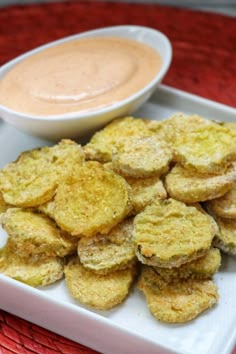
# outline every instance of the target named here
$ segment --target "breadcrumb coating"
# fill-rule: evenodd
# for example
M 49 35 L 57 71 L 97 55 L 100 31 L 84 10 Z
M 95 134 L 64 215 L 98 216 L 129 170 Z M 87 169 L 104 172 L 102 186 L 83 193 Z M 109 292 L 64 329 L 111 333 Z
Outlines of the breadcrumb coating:
M 143 270 L 138 283 L 138 287 L 145 295 L 147 304 L 150 311 L 157 320 L 168 323 L 184 323 L 192 320 L 204 311 L 210 308 L 217 303 L 219 297 L 217 288 L 212 280 L 183 280 L 176 283 L 169 284 L 163 281 L 161 278 L 151 267 L 145 266 Z
M 59 186 L 55 197 L 54 216 L 57 223 L 62 229 L 78 237 L 83 236 L 91 237 L 99 233 L 104 234 L 108 233 L 111 229 L 126 217 L 132 208 L 131 199 L 131 190 L 125 179 L 111 171 L 104 168 L 103 165 L 97 162 L 86 162 L 63 184 Z
M 85 267 L 99 274 L 106 274 L 115 270 L 128 268 L 136 262 L 136 258 L 132 234 L 133 230 L 133 219 L 130 218 L 123 221 L 112 229 L 107 235 L 98 235 L 88 238 L 81 238 L 78 243 L 78 253 L 80 261 Z
M 36 261 L 40 259 L 51 257 L 62 257 L 76 252 L 77 248 L 78 240 L 72 237 L 65 232 L 58 228 L 54 221 L 53 221 L 46 216 L 32 211 L 19 208 L 9 208 L 5 214 L 2 214 L 1 220 L 3 227 L 8 234 L 7 246 L 12 253 L 21 258 L 32 258 Z
M 136 274 L 136 268 L 133 267 L 109 273 L 105 275 L 101 275 L 93 272 L 87 269 L 80 264 L 78 257 L 74 257 L 65 267 L 65 277 L 68 289 L 72 297 L 76 299 L 80 303 L 99 310 L 108 310 L 118 305 L 124 301 L 128 295 Z
M 112 154 L 115 152 L 122 151 L 125 146 L 129 146 L 130 139 L 138 139 L 153 136 L 155 133 L 148 128 L 148 121 L 140 118 L 129 117 L 125 117 L 116 119 L 101 130 L 95 133 L 90 140 L 84 147 L 86 159 L 92 160 L 96 160 L 102 162 L 108 162 L 112 160 Z
M 180 163 L 183 167 L 194 170 L 200 173 L 213 174 L 223 173 L 230 163 L 236 159 L 236 133 L 226 127 L 204 118 L 197 115 L 186 115 L 179 113 L 164 121 L 164 123 L 169 132 L 174 151 L 174 157 L 175 161 Z
M 208 279 L 212 277 L 218 270 L 220 266 L 221 262 L 221 256 L 220 251 L 216 248 L 212 248 L 204 256 L 190 262 L 184 264 L 179 267 L 165 268 L 158 267 L 154 267 L 154 270 L 160 275 L 162 279 L 169 283 L 178 282 L 184 279 Z
M 71 173 L 75 164 L 81 164 L 84 160 L 84 155 L 81 146 L 72 141 L 64 139 L 58 144 L 52 147 L 44 147 L 28 151 L 22 153 L 17 160 L 6 165 L 0 172 L 0 190 L 6 202 L 15 206 L 24 207 L 34 207 L 47 202 L 53 198 L 56 189 L 61 180 Z
M 230 219 L 236 219 L 236 182 L 234 182 L 232 187 L 227 193 L 220 197 L 206 202 L 206 204 L 213 212 L 215 214 L 220 217 Z
M 158 200 L 145 208 L 144 211 L 137 215 L 134 220 L 134 240 L 136 248 L 136 253 L 138 258 L 142 263 L 150 265 L 168 268 L 173 267 L 178 267 L 182 264 L 189 262 L 201 256 L 205 255 L 210 248 L 215 232 L 209 217 L 205 215 L 195 207 L 185 205 L 185 204 L 170 198 L 165 200 Z
M 147 137 L 149 138 L 135 139 L 130 139 L 129 144 L 125 146 L 122 150 L 117 152 L 113 154 L 112 159 L 113 169 L 124 176 L 138 178 L 146 178 L 151 177 L 157 175 L 161 175 L 167 172 L 171 161 L 173 156 L 172 151 L 166 143 L 162 141 L 160 141 L 154 137 Z
M 230 219 L 226 219 L 218 217 L 216 217 L 216 220 L 219 227 L 219 231 L 217 233 L 215 238 L 214 239 L 214 245 L 219 248 L 225 253 L 234 256 L 236 256 L 236 220 Z
M 165 179 L 165 187 L 169 195 L 173 198 L 189 204 L 214 199 L 220 197 L 226 193 L 231 189 L 236 178 L 236 166 L 230 166 L 225 173 L 217 175 L 204 175 L 200 174 L 195 171 L 185 169 L 179 165 L 175 165 L 171 171 L 167 175 Z

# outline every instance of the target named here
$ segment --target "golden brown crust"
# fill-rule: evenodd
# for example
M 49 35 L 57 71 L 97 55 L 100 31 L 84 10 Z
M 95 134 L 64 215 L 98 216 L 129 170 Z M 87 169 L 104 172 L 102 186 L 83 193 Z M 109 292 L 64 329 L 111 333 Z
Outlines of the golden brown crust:
M 171 199 L 165 200 L 158 200 L 152 204 L 146 207 L 144 211 L 137 215 L 134 220 L 134 240 L 136 247 L 136 253 L 138 258 L 142 263 L 150 265 L 168 268 L 175 266 L 176 267 L 202 256 L 209 250 L 215 231 L 209 217 L 205 215 L 196 208 L 191 206 L 188 206 L 181 202 Z
M 162 180 L 160 180 L 159 176 L 154 176 L 154 177 L 138 179 L 136 178 L 126 177 L 126 180 L 130 186 L 132 190 L 132 207 L 133 205 L 132 214 L 135 215 L 142 211 L 147 205 L 149 205 L 157 199 L 167 199 L 167 194 L 163 184 Z
M 185 169 L 179 165 L 175 165 L 171 171 L 167 175 L 165 179 L 165 187 L 168 193 L 171 197 L 181 201 L 189 204 L 199 202 L 201 202 L 212 199 L 217 198 L 223 195 L 231 189 L 235 179 L 236 179 L 236 166 L 232 166 L 225 171 L 225 173 L 218 175 L 204 175 L 200 174 L 195 171 Z
M 232 187 L 227 193 L 220 197 L 206 202 L 206 205 L 211 209 L 213 213 L 220 217 L 225 218 L 232 219 L 236 219 L 236 182 L 234 182 Z
M 216 235 L 219 229 L 219 228 L 214 218 L 210 212 L 209 214 L 207 210 L 205 210 L 205 208 L 199 203 L 192 203 L 194 204 L 189 204 L 194 207 L 202 213 L 207 217 L 208 217 L 208 218 L 210 222 L 212 227 L 212 231 L 214 235 Z
M 5 264 L 5 268 L 2 270 L 2 274 L 24 283 L 31 286 L 36 287 L 41 287 L 49 285 L 54 283 L 59 280 L 63 278 L 64 274 L 64 262 L 63 258 L 54 257 L 52 258 L 46 258 L 42 260 L 33 261 L 27 258 L 21 258 L 17 257 L 10 252 L 7 256 L 7 260 Z
M 9 208 L 5 214 L 2 214 L 2 224 L 8 235 L 7 245 L 10 251 L 18 257 L 25 258 L 32 258 L 36 261 L 39 259 L 58 256 L 59 257 L 63 257 L 69 254 L 76 252 L 78 240 L 73 238 L 62 230 L 60 230 L 54 222 L 46 216 L 32 211 L 18 208 Z
M 103 234 L 107 233 L 116 225 L 127 216 L 131 209 L 131 190 L 124 178 L 106 169 L 99 162 L 86 162 L 78 169 L 74 175 L 63 184 L 59 186 L 55 197 L 54 216 L 57 223 L 62 229 L 76 236 L 84 236 L 91 237 L 99 233 Z
M 169 165 L 173 155 L 171 150 L 168 145 L 164 141 L 160 142 L 156 137 L 147 137 L 149 138 L 133 139 L 129 139 L 129 144 L 124 146 L 122 150 L 117 152 L 113 154 L 112 159 L 113 169 L 120 174 L 126 177 L 141 178 L 146 178 L 165 173 L 168 171 Z
M 236 256 L 236 220 L 220 218 L 221 217 L 216 217 L 216 221 L 219 227 L 219 231 L 218 231 L 216 236 L 214 239 L 214 245 L 219 248 L 225 253 L 234 256 Z
M 167 193 L 164 186 L 163 182 L 158 174 L 152 177 L 146 178 L 125 177 L 119 172 L 120 175 L 125 178 L 125 179 L 131 188 L 132 200 L 132 206 L 131 215 L 135 215 L 142 211 L 146 206 L 151 204 L 154 200 L 159 199 L 167 199 Z M 106 169 L 114 171 L 112 162 L 108 162 L 103 165 Z
M 184 323 L 192 320 L 204 311 L 216 304 L 218 300 L 218 293 L 216 285 L 210 280 L 189 280 L 179 281 L 178 283 L 170 284 L 165 283 L 155 271 L 150 267 L 145 266 L 140 277 L 138 284 L 138 288 L 145 294 L 148 307 L 153 316 L 161 322 L 174 323 Z
M 124 146 L 129 145 L 130 139 L 135 138 L 137 139 L 147 137 L 154 135 L 154 132 L 148 129 L 148 125 L 146 120 L 132 117 L 125 117 L 123 118 L 119 118 L 115 120 L 109 124 L 103 129 L 95 133 L 88 143 L 84 146 L 84 150 L 86 159 L 91 160 L 96 160 L 102 162 L 107 162 L 112 160 L 112 153 L 123 150 Z
M 135 277 L 136 271 L 135 267 L 120 270 L 104 275 L 97 274 L 87 269 L 80 264 L 78 257 L 74 257 L 65 267 L 65 277 L 67 286 L 72 297 L 76 299 L 80 303 L 93 308 L 101 310 L 108 310 L 122 303 L 128 295 L 129 292 Z
M 139 282 L 140 289 L 145 293 L 149 307 L 154 316 L 164 322 L 184 322 L 190 320 L 218 301 L 216 286 L 209 280 L 218 269 L 220 262 L 220 250 L 211 248 L 213 236 L 216 245 L 227 253 L 236 254 L 234 235 L 236 227 L 233 223 L 227 228 L 223 220 L 218 221 L 220 230 L 213 218 L 204 211 L 198 201 L 207 201 L 206 206 L 210 205 L 209 199 L 216 198 L 228 191 L 234 181 L 236 167 L 229 172 L 229 166 L 235 165 L 235 132 L 225 124 L 217 124 L 196 115 L 186 116 L 182 114 L 178 114 L 160 122 L 128 117 L 117 119 L 93 136 L 89 143 L 83 147 L 70 140 L 65 139 L 55 146 L 36 149 L 21 154 L 18 160 L 0 171 L 0 212 L 4 227 L 9 234 L 7 246 L 0 250 L 0 271 L 32 286 L 43 286 L 61 278 L 63 259 L 56 261 L 56 257 L 78 252 L 65 268 L 67 286 L 72 296 L 83 305 L 104 310 L 112 308 L 122 302 L 128 294 L 136 273 L 137 259 L 141 262 L 152 266 L 151 275 L 146 276 L 144 270 Z M 1 200 L 2 192 L 7 201 L 11 200 L 18 205 L 29 209 L 9 208 L 3 203 L 1 214 Z M 131 220 L 127 218 L 136 214 L 134 239 Z M 167 199 L 167 193 L 162 181 L 165 177 L 169 195 L 178 200 Z M 174 163 L 178 163 L 167 176 L 169 165 L 173 167 Z M 13 251 L 16 256 L 8 267 Z M 175 170 L 185 171 L 176 177 Z M 234 196 L 229 198 L 224 196 L 234 202 Z
M 221 262 L 221 256 L 220 251 L 216 248 L 211 248 L 204 256 L 190 262 L 184 264 L 179 267 L 165 268 L 158 267 L 154 267 L 154 269 L 161 277 L 165 281 L 169 283 L 178 282 L 184 279 L 208 279 L 212 277 L 218 270 L 220 266 Z
M 164 121 L 166 129 L 170 130 L 173 147 L 174 149 L 175 161 L 180 163 L 184 167 L 201 173 L 210 174 L 216 174 L 224 172 L 229 163 L 236 159 L 236 134 L 228 128 L 196 115 L 187 116 L 179 113 Z
M 99 274 L 106 274 L 113 271 L 123 269 L 130 267 L 136 262 L 136 258 L 132 234 L 133 228 L 133 218 L 125 220 L 116 226 L 106 235 L 100 235 L 88 238 L 81 238 L 78 243 L 78 253 L 80 261 L 83 265 L 85 267 Z
M 34 207 L 47 202 L 53 198 L 58 183 L 68 175 L 70 175 L 74 165 L 82 163 L 84 159 L 84 155 L 81 146 L 70 140 L 62 140 L 60 143 L 52 147 L 44 147 L 24 152 L 20 155 L 16 161 L 8 164 L 4 169 L 0 171 L 0 189 L 6 202 L 13 205 L 23 207 Z

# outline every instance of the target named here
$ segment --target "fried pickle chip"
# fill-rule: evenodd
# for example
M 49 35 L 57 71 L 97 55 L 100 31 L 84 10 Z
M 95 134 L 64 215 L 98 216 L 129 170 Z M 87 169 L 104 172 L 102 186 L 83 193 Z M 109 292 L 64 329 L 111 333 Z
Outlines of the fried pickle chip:
M 147 137 L 149 138 L 133 139 L 129 139 L 129 144 L 124 146 L 122 150 L 117 152 L 113 154 L 112 158 L 112 162 L 114 170 L 124 176 L 132 177 L 137 178 L 144 178 L 151 177 L 155 175 L 160 175 L 168 171 L 169 164 L 172 159 L 172 152 L 169 146 L 165 142 L 161 142 L 154 137 Z
M 177 164 L 172 169 L 166 176 L 165 181 L 165 187 L 169 195 L 173 198 L 189 204 L 199 202 L 201 202 L 212 199 L 217 198 L 223 195 L 231 189 L 235 179 L 236 179 L 236 166 L 229 167 L 225 173 L 217 175 L 203 175 L 196 172 L 184 168 Z
M 95 133 L 91 139 L 89 143 L 84 146 L 84 150 L 86 159 L 92 160 L 96 160 L 102 162 L 106 162 L 111 161 L 113 152 L 122 151 L 124 146 L 129 145 L 130 139 L 137 139 L 147 137 L 154 135 L 154 132 L 148 129 L 147 120 L 137 118 L 129 117 L 123 118 L 118 118 L 101 130 Z
M 213 212 L 215 214 L 218 216 L 223 218 L 236 219 L 236 182 L 234 182 L 232 187 L 227 193 L 220 197 L 206 202 L 207 207 L 209 207 Z
M 132 204 L 133 208 L 132 213 L 135 215 L 142 211 L 146 206 L 150 204 L 155 200 L 159 198 L 162 199 L 167 199 L 167 194 L 162 181 L 160 180 L 159 176 L 153 176 L 155 177 L 145 178 L 139 179 L 130 177 L 126 177 L 126 180 L 130 186 L 132 190 Z
M 185 167 L 201 173 L 223 173 L 230 162 L 234 161 L 236 157 L 236 133 L 226 127 L 196 115 L 187 116 L 182 114 L 177 114 L 165 121 L 166 126 L 170 131 L 172 135 L 172 141 L 174 150 L 175 160 Z
M 216 236 L 213 241 L 215 246 L 222 250 L 225 253 L 234 256 L 236 256 L 236 220 L 219 218 L 220 217 L 216 217 L 216 220 L 219 227 L 219 231 L 218 231 Z
M 162 279 L 168 283 L 178 282 L 184 279 L 208 279 L 212 277 L 218 270 L 220 266 L 221 262 L 221 256 L 220 251 L 216 248 L 211 248 L 206 254 L 206 255 L 190 262 L 184 264 L 179 267 L 165 268 L 158 267 L 154 267 L 155 272 L 156 272 L 160 275 Z
M 51 200 L 55 193 L 56 188 L 61 179 L 68 175 L 72 172 L 74 165 L 78 164 L 84 161 L 84 155 L 81 146 L 69 140 L 62 140 L 59 144 L 52 147 L 43 147 L 29 151 L 23 152 L 15 162 L 10 163 L 0 171 L 0 189 L 6 202 L 13 205 L 23 207 L 34 207 Z
M 56 256 L 61 257 L 77 252 L 78 239 L 72 237 L 65 232 L 59 229 L 55 223 L 45 215 L 26 210 L 19 208 L 10 208 L 1 217 L 2 224 L 8 235 L 7 245 L 8 249 L 18 257 L 25 258 L 32 258 L 35 260 Z
M 160 276 L 150 267 L 145 266 L 142 272 L 138 283 L 138 287 L 145 295 L 148 307 L 153 316 L 159 321 L 169 323 L 184 323 L 192 320 L 204 311 L 210 308 L 218 302 L 218 291 L 216 286 L 212 280 L 184 280 L 171 284 L 164 282 Z
M 116 226 L 106 235 L 97 235 L 91 238 L 81 238 L 78 243 L 78 253 L 81 263 L 87 268 L 99 274 L 105 274 L 119 269 L 124 269 L 131 266 L 136 262 L 136 258 L 132 234 L 133 228 L 133 219 L 131 218 L 125 220 Z
M 105 275 L 96 274 L 82 266 L 78 257 L 74 257 L 65 267 L 65 277 L 67 286 L 72 297 L 82 304 L 100 310 L 107 310 L 116 306 L 124 301 L 128 294 L 136 274 L 136 267 L 133 267 L 122 270 L 118 270 Z
M 134 240 L 136 248 L 136 253 L 139 260 L 145 264 L 167 268 L 178 267 L 182 264 L 189 262 L 197 258 L 205 255 L 210 248 L 215 232 L 210 218 L 194 207 L 186 205 L 183 203 L 170 198 L 165 200 L 157 200 L 153 203 L 145 208 L 141 213 L 135 216 L 134 221 Z
M 131 209 L 131 190 L 127 182 L 120 176 L 112 171 L 106 169 L 98 162 L 89 161 L 83 164 L 66 183 L 62 184 L 58 187 L 55 199 L 54 212 L 54 216 L 57 223 L 62 229 L 76 236 L 86 236 L 91 237 L 98 233 L 103 234 L 107 233 L 116 225 L 126 217 Z
M 29 258 L 25 259 L 20 257 L 16 257 L 15 255 L 8 251 L 7 260 L 3 269 L 0 268 L 0 272 L 5 275 L 19 281 L 29 285 L 33 287 L 40 287 L 48 285 L 54 283 L 59 280 L 63 278 L 64 274 L 64 262 L 63 258 L 56 257 L 48 258 L 41 260 L 33 261 Z

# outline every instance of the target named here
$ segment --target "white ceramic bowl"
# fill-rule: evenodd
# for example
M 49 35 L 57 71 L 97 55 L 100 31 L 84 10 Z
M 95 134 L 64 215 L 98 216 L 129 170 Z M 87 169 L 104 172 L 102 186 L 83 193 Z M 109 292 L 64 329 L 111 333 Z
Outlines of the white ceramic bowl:
M 4 120 L 13 125 L 18 129 L 33 135 L 52 140 L 57 140 L 61 138 L 75 138 L 88 133 L 103 126 L 114 118 L 132 114 L 138 108 L 149 98 L 166 73 L 170 65 L 172 57 L 172 50 L 171 45 L 167 37 L 159 31 L 147 27 L 127 25 L 124 26 L 117 26 L 104 28 L 90 31 L 64 38 L 39 47 L 20 56 L 4 65 L 0 69 L 0 79 L 11 69 L 18 63 L 28 57 L 46 48 L 65 42 L 85 37 L 106 36 L 118 36 L 136 40 L 142 43 L 146 43 L 157 51 L 162 58 L 163 63 L 161 69 L 153 80 L 141 90 L 125 99 L 115 104 L 90 112 L 83 113 L 77 112 L 54 116 L 33 116 L 12 110 L 0 104 L 0 115 Z

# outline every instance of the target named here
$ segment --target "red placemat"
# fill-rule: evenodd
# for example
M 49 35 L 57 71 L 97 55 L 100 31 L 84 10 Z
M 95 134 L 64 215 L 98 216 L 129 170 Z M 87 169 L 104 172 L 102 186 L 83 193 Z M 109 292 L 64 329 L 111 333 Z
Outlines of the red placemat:
M 133 24 L 153 27 L 165 33 L 171 41 L 173 48 L 173 61 L 170 69 L 164 80 L 165 84 L 226 104 L 236 107 L 236 18 L 220 15 L 149 4 L 135 4 L 108 2 L 73 1 L 47 4 L 18 6 L 9 6 L 0 10 L 0 65 L 22 53 L 44 43 L 87 30 L 107 26 L 126 24 Z M 92 350 L 9 314 L 4 311 L 0 311 L 0 354 L 7 354 L 11 353 L 22 354 L 34 353 L 40 354 L 66 353 L 64 354 L 97 353 Z
M 14 6 L 0 9 L 0 65 L 12 58 L 26 51 L 46 42 L 83 31 L 105 26 L 125 24 L 135 24 L 153 27 L 163 32 L 170 38 L 173 48 L 173 61 L 170 69 L 164 81 L 166 84 L 236 107 L 236 21 L 233 17 L 155 5 L 131 4 L 125 3 L 80 1 L 82 2 L 67 2 L 25 6 Z

